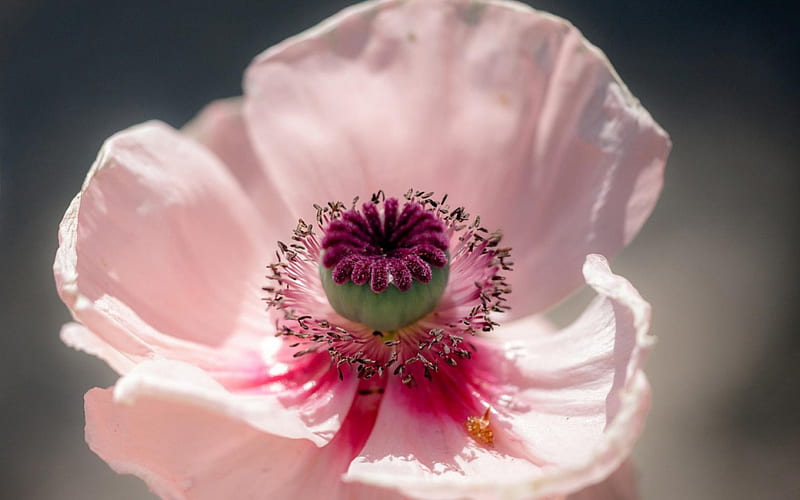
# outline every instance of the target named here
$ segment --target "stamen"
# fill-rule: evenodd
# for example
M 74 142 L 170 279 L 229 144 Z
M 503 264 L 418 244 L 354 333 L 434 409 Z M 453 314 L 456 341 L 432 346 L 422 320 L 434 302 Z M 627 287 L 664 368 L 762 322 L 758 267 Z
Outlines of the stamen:
M 490 406 L 481 417 L 471 416 L 467 418 L 465 425 L 470 436 L 477 441 L 489 446 L 493 446 L 494 442 L 494 434 L 490 426 L 489 413 L 490 415 Z
M 395 375 L 406 385 L 414 386 L 422 379 L 431 379 L 444 370 L 456 370 L 473 356 L 476 348 L 464 337 L 492 330 L 496 325 L 490 314 L 508 310 L 505 297 L 510 290 L 500 272 L 512 269 L 508 249 L 499 247 L 500 234 L 487 231 L 461 207 L 452 209 L 446 204 L 447 196 L 437 201 L 428 193 L 409 191 L 402 202 L 378 192 L 361 211 L 356 209 L 357 198 L 349 210 L 340 201 L 317 206 L 316 225 L 300 220 L 290 243 L 278 242 L 277 261 L 268 266 L 267 305 L 283 314 L 275 318 L 277 336 L 285 337 L 294 357 L 327 355 L 342 379 L 350 367 L 362 379 Z M 407 318 L 419 316 L 418 311 L 398 320 L 401 305 L 426 300 L 433 302 L 433 311 L 409 322 Z M 379 299 L 367 309 L 358 294 Z M 372 311 L 372 317 L 364 321 L 356 320 L 364 309 Z M 358 292 L 348 298 L 341 290 L 350 288 Z M 437 295 L 431 290 L 437 282 L 443 291 Z M 321 242 L 317 237 L 318 230 L 324 234 Z M 351 308 L 347 315 L 340 312 L 347 307 Z M 331 286 L 337 293 L 327 293 Z

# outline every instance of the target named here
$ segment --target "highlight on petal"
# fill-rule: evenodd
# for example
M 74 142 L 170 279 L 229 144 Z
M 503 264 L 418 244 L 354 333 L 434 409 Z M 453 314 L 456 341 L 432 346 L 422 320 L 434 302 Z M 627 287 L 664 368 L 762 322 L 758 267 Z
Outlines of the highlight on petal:
M 299 474 L 318 448 L 309 440 L 285 438 L 263 432 L 243 422 L 220 413 L 201 408 L 183 401 L 143 396 L 132 406 L 121 405 L 114 402 L 112 390 L 93 389 L 86 394 L 86 439 L 90 447 L 118 473 L 134 474 L 145 481 L 154 493 L 165 499 L 213 499 L 228 498 L 234 492 L 241 497 L 269 497 L 270 492 L 280 489 L 284 483 L 276 478 L 291 478 Z
M 351 464 L 343 480 L 396 489 L 403 494 L 414 498 L 431 499 L 489 498 L 490 494 L 506 491 L 521 479 L 541 476 L 541 471 L 537 465 L 500 447 L 489 447 L 473 439 L 465 432 L 464 423 L 455 421 L 449 414 L 437 412 L 442 403 L 413 393 L 420 388 L 410 389 L 395 379 L 390 379 L 379 410 L 375 426 L 364 448 Z M 422 407 L 429 404 L 429 410 Z
M 338 477 L 352 457 L 353 443 L 361 442 L 358 434 L 368 432 L 369 424 L 359 412 L 361 403 L 356 403 L 346 417 L 346 427 L 339 428 L 335 438 L 320 448 L 307 439 L 294 439 L 261 430 L 253 418 L 266 419 L 269 406 L 254 402 L 232 402 L 229 396 L 221 395 L 219 387 L 192 368 L 173 363 L 152 365 L 147 374 L 128 375 L 113 389 L 92 389 L 86 396 L 86 439 L 90 447 L 117 472 L 133 474 L 145 480 L 154 493 L 166 499 L 201 499 L 216 500 L 222 498 L 316 498 L 324 491 L 325 497 L 334 500 L 398 500 L 404 497 L 396 493 L 367 485 L 341 483 Z M 173 379 L 164 379 L 163 375 L 172 375 Z M 284 419 L 278 414 L 273 414 L 279 421 Z M 157 377 L 152 381 L 146 380 L 152 375 Z M 336 395 L 343 400 L 353 399 Z
M 265 386 L 252 391 L 229 391 L 202 370 L 192 365 L 176 361 L 159 360 L 142 362 L 118 381 L 114 391 L 114 402 L 135 406 L 140 399 L 154 399 L 179 403 L 194 407 L 199 411 L 211 412 L 248 423 L 252 427 L 271 434 L 293 439 L 306 439 L 321 447 L 331 440 L 341 425 L 355 394 L 355 380 L 339 381 L 332 374 L 315 380 L 310 372 L 308 382 L 303 387 L 295 388 L 286 387 L 272 393 Z
M 101 342 L 134 362 L 156 355 L 179 358 L 219 366 L 229 354 L 221 346 L 248 343 L 248 349 L 257 349 L 257 339 L 265 333 L 258 293 L 265 249 L 258 223 L 260 217 L 226 168 L 212 154 L 162 123 L 151 122 L 122 131 L 106 141 L 82 188 L 69 207 L 60 226 L 59 243 L 54 269 L 59 294 L 75 316 Z
M 469 205 L 488 228 L 502 228 L 519 261 L 513 281 L 513 318 L 539 312 L 556 303 L 581 283 L 579 268 L 586 253 L 614 254 L 632 239 L 657 202 L 670 143 L 666 134 L 627 89 L 601 51 L 594 47 L 568 22 L 512 1 L 391 0 L 361 4 L 346 10 L 317 27 L 264 52 L 250 65 L 245 78 L 245 115 L 256 152 L 295 213 L 303 213 L 312 203 L 384 190 L 389 196 L 398 196 L 411 186 L 451 195 L 451 200 Z
M 440 398 L 428 397 L 405 401 L 403 392 L 389 385 L 370 439 L 347 473 L 346 480 L 391 487 L 418 498 L 509 498 L 542 499 L 570 494 L 606 479 L 628 458 L 649 410 L 650 388 L 640 367 L 654 340 L 649 333 L 650 307 L 624 278 L 612 274 L 604 257 L 590 254 L 584 267 L 585 280 L 600 294 L 580 318 L 562 331 L 541 334 L 545 325 L 536 316 L 517 321 L 498 329 L 498 337 L 474 337 L 476 349 L 468 377 L 451 382 L 456 388 L 445 386 Z M 488 407 L 494 446 L 486 446 L 466 433 L 462 414 L 442 411 L 435 405 L 456 389 L 473 394 L 484 408 Z M 536 328 L 540 334 L 524 336 Z
M 626 88 L 602 53 L 568 22 L 509 0 L 374 0 L 343 11 L 320 25 L 257 56 L 246 73 L 244 99 L 220 100 L 205 108 L 181 133 L 155 121 L 130 128 L 108 139 L 59 227 L 59 247 L 53 267 L 60 295 L 77 321 L 63 326 L 61 337 L 66 344 L 101 358 L 123 375 L 113 389 L 91 391 L 86 396 L 86 437 L 91 448 L 117 471 L 139 475 L 163 498 L 313 498 L 322 490 L 328 499 L 567 499 L 634 495 L 626 463 L 649 410 L 650 388 L 641 368 L 654 338 L 649 334 L 650 306 L 624 278 L 612 274 L 606 260 L 633 238 L 658 199 L 670 139 Z M 389 250 L 381 235 L 397 228 L 400 235 L 412 234 L 397 212 L 397 198 L 414 186 L 408 197 L 447 193 L 432 209 L 468 229 L 474 240 L 456 237 L 450 227 L 442 234 L 439 269 L 452 257 L 450 285 L 418 319 L 366 323 L 361 317 L 341 320 L 320 283 L 320 263 L 335 283 L 370 284 L 369 294 L 391 287 L 405 294 L 416 278 L 420 282 L 433 281 L 423 268 L 421 249 L 404 267 L 386 260 Z M 559 331 L 539 313 L 584 281 L 599 295 L 572 324 Z M 365 205 L 364 221 L 317 240 L 313 224 L 292 222 L 301 216 L 320 225 L 354 197 L 387 201 Z M 365 227 L 379 236 L 369 265 L 354 258 L 361 245 L 333 245 Z M 445 232 L 467 257 L 443 245 Z M 414 233 L 420 244 L 434 236 Z
M 132 360 L 110 345 L 79 323 L 70 322 L 62 326 L 60 334 L 60 338 L 66 345 L 75 349 L 97 357 L 104 361 L 113 369 L 119 373 L 126 373 L 134 368 L 135 364 Z

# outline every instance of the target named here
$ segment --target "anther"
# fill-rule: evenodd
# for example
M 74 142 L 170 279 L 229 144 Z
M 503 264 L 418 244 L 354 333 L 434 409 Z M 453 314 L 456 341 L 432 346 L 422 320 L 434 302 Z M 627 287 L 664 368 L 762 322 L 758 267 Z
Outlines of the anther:
M 271 283 L 265 287 L 267 307 L 283 312 L 275 319 L 276 337 L 283 337 L 297 358 L 327 355 L 341 380 L 346 368 L 363 380 L 393 375 L 411 387 L 444 371 L 460 370 L 477 350 L 467 336 L 490 331 L 497 325 L 491 313 L 509 310 L 505 297 L 511 290 L 500 271 L 508 271 L 512 265 L 508 249 L 500 246 L 500 234 L 487 231 L 462 207 L 450 208 L 444 196 L 439 202 L 428 192 L 410 190 L 403 199 L 388 198 L 380 191 L 364 206 L 354 199 L 350 208 L 339 201 L 315 205 L 315 226 L 300 220 L 288 243 L 278 242 L 275 261 L 267 266 L 267 277 Z M 488 410 L 482 417 L 474 416 L 466 419 L 467 433 L 480 442 L 491 445 L 493 437 Z M 448 299 L 449 308 L 436 312 L 449 280 L 451 258 L 456 285 Z M 333 310 L 318 307 L 318 291 L 324 291 Z
M 466 419 L 465 426 L 469 435 L 478 442 L 492 447 L 494 443 L 494 434 L 491 428 L 489 416 L 491 408 L 489 406 L 481 417 L 471 416 Z

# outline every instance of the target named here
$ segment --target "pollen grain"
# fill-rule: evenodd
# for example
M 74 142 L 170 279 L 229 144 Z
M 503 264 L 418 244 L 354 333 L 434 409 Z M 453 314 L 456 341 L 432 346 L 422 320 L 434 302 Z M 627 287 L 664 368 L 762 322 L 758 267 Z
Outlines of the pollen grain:
M 466 419 L 465 425 L 468 433 L 472 438 L 481 443 L 492 447 L 494 443 L 494 435 L 490 425 L 490 421 L 489 416 L 491 408 L 490 407 L 486 409 L 483 415 L 479 417 L 475 416 L 471 416 Z

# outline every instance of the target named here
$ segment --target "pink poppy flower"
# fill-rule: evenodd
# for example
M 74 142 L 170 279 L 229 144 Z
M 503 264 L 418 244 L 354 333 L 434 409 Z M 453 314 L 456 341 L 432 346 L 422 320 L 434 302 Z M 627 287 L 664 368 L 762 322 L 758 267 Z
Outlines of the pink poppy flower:
M 181 132 L 152 121 L 121 132 L 108 139 L 62 221 L 54 270 L 59 293 L 77 321 L 62 328 L 64 342 L 106 360 L 122 376 L 113 388 L 89 390 L 86 399 L 86 441 L 115 471 L 138 475 L 163 498 L 217 499 L 222 498 L 567 498 L 631 498 L 628 458 L 648 409 L 650 390 L 641 366 L 650 347 L 650 308 L 629 282 L 611 272 L 603 255 L 614 255 L 634 237 L 657 201 L 670 140 L 619 79 L 603 54 L 566 21 L 509 1 L 393 0 L 360 4 L 258 56 L 246 73 L 244 98 L 214 102 Z M 575 322 L 558 332 L 540 313 L 586 282 L 598 296 Z

